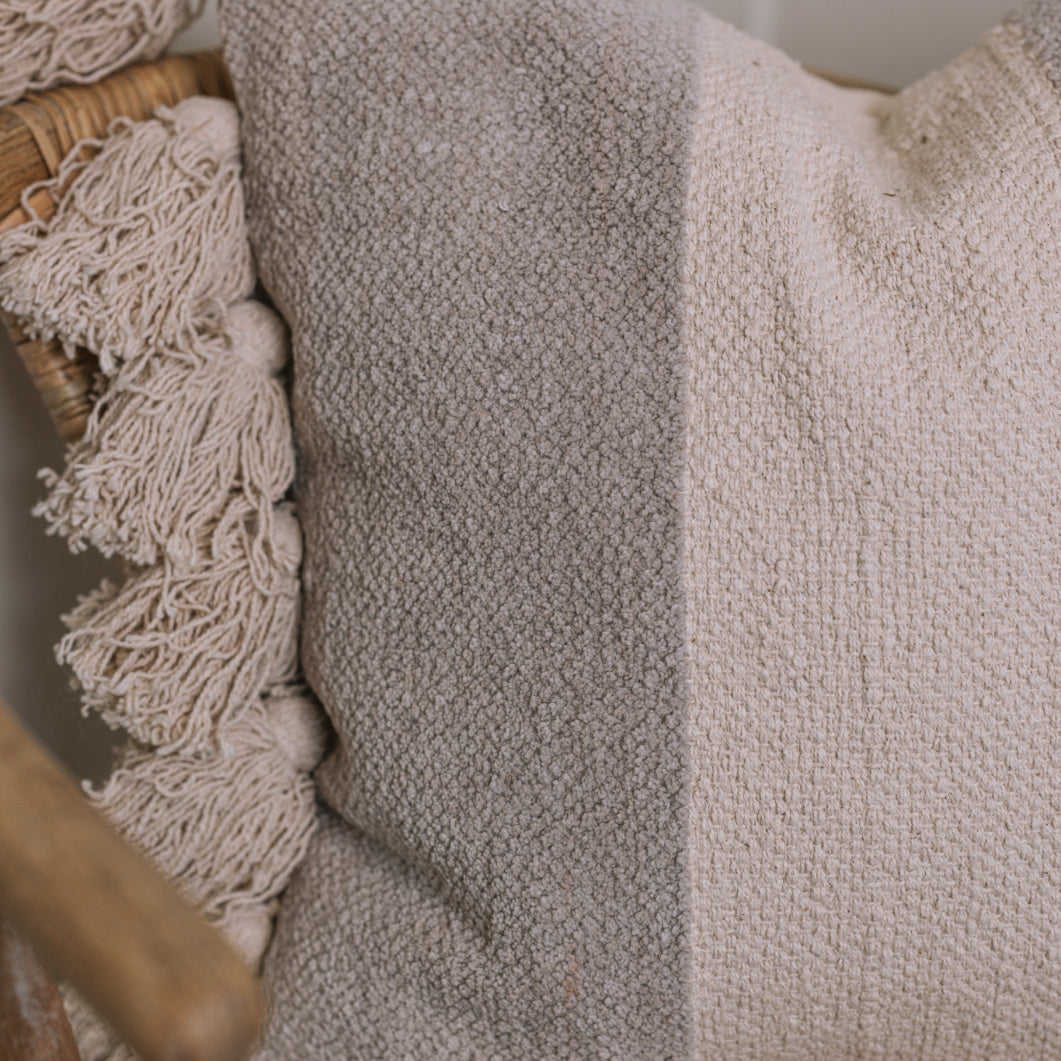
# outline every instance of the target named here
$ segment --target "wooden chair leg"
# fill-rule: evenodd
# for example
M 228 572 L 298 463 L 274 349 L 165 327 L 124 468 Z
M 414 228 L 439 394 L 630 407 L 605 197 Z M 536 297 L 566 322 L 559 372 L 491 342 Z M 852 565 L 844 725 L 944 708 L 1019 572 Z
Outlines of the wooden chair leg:
M 53 979 L 28 946 L 7 922 L 0 920 L 0 1056 L 7 1061 L 79 1061 L 79 1054 L 64 1007 Z
M 259 981 L 225 941 L 143 856 L 121 839 L 52 755 L 37 743 L 4 705 L 0 707 L 0 909 L 57 975 L 71 984 L 143 1061 L 239 1061 L 250 1053 L 259 1025 L 263 1002 Z

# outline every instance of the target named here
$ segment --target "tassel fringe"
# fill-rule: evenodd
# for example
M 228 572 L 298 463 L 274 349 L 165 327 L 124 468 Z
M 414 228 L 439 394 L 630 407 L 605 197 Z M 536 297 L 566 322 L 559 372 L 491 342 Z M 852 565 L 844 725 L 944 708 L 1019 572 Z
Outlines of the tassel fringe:
M 88 791 L 92 800 L 118 830 L 170 878 L 211 923 L 225 924 L 247 944 L 264 920 L 248 910 L 264 911 L 266 919 L 272 914 L 269 905 L 279 895 L 304 854 L 315 827 L 315 791 L 312 779 L 296 765 L 275 726 L 268 700 L 256 702 L 226 729 L 223 748 L 205 756 L 161 753 L 131 745 L 102 789 Z M 319 742 L 318 707 L 308 699 L 288 698 L 282 701 L 300 729 L 300 744 Z
M 203 751 L 216 745 L 219 728 L 237 719 L 255 695 L 268 684 L 292 679 L 297 669 L 298 569 L 301 557 L 301 533 L 290 507 L 278 507 L 272 541 L 261 542 L 253 523 L 243 514 L 220 535 L 214 532 L 211 562 L 184 575 L 165 565 L 137 573 L 121 587 L 109 582 L 80 600 L 78 606 L 63 619 L 70 631 L 56 649 L 59 662 L 70 665 L 82 691 L 83 709 L 96 711 L 110 726 L 124 728 L 136 741 L 165 750 Z
M 63 473 L 42 472 L 49 493 L 36 512 L 77 552 L 91 545 L 130 564 L 125 584 L 106 582 L 70 611 L 56 657 L 71 667 L 85 708 L 132 737 L 108 782 L 88 794 L 114 826 L 145 853 L 256 970 L 261 968 L 282 893 L 317 827 L 312 771 L 324 755 L 331 730 L 297 675 L 301 530 L 286 496 L 294 475 L 294 450 L 282 374 L 290 349 L 283 322 L 261 304 L 245 300 L 256 283 L 243 213 L 237 110 L 230 104 L 197 97 L 138 124 L 118 118 L 105 139 L 75 144 L 55 178 L 22 193 L 28 222 L 0 235 L 0 303 L 36 339 L 59 338 L 68 353 L 85 346 L 100 357 L 100 393 L 83 440 L 68 448 Z M 136 1061 L 133 1053 L 81 997 L 64 984 L 63 995 L 84 1061 Z M 17 0 L 11 13 L 0 13 L 0 39 L 33 8 L 42 22 L 80 7 L 71 0 L 50 0 L 45 11 Z M 58 205 L 49 221 L 35 214 L 29 199 L 45 186 Z M 182 10 L 190 0 L 169 0 L 155 12 Z M 147 0 L 137 7 L 148 22 L 156 8 Z
M 60 982 L 59 990 L 81 1057 L 81 1061 L 140 1061 L 137 1057 L 112 1029 L 69 984 Z
M 22 201 L 32 218 L 0 238 L 0 306 L 21 319 L 28 334 L 43 341 L 58 337 L 69 356 L 81 345 L 98 355 L 103 373 L 113 375 L 121 364 L 136 363 L 147 351 L 163 348 L 194 350 L 200 346 L 200 333 L 224 329 L 226 304 L 249 297 L 256 280 L 246 228 L 240 168 L 238 114 L 233 103 L 196 97 L 171 108 L 159 108 L 154 119 L 138 122 L 116 118 L 105 141 L 79 142 L 68 155 L 57 177 L 25 190 Z M 44 185 L 59 199 L 52 220 L 43 222 L 29 206 L 29 195 Z M 100 147 L 90 162 L 81 160 L 84 148 Z
M 133 62 L 155 59 L 175 34 L 201 13 L 204 0 L 152 0 L 122 3 L 100 3 L 96 0 L 50 0 L 46 5 L 37 0 L 7 0 L 0 8 L 0 53 L 6 58 L 0 69 L 0 107 L 12 103 L 28 92 L 37 92 L 61 83 L 85 83 L 97 80 Z
M 272 505 L 284 496 L 294 478 L 295 466 L 288 402 L 283 386 L 274 376 L 287 360 L 289 347 L 284 323 L 262 303 L 244 302 L 230 309 L 231 334 L 210 344 L 205 360 L 164 351 L 129 381 L 119 373 L 93 410 L 84 439 L 68 447 L 63 475 L 47 470 L 40 473 L 50 494 L 33 511 L 45 519 L 49 532 L 63 535 L 74 553 L 93 545 L 106 556 L 119 555 L 137 565 L 150 565 L 168 559 L 180 569 L 194 566 L 203 529 L 217 520 L 239 492 L 264 522 Z

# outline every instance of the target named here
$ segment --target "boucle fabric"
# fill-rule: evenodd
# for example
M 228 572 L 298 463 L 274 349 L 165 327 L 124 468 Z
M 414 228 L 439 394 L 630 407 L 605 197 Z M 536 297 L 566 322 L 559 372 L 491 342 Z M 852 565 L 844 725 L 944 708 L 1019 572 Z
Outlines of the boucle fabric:
M 1061 831 L 1058 826 L 1061 730 L 1054 722 L 1061 671 L 1061 172 L 1061 7 L 1030 4 L 948 66 L 892 97 L 822 84 L 785 56 L 677 0 L 412 0 L 399 8 L 356 0 L 324 0 L 309 18 L 278 1 L 227 0 L 222 31 L 242 113 L 250 227 L 262 278 L 293 330 L 299 501 L 305 529 L 303 665 L 339 736 L 318 775 L 324 822 L 287 895 L 265 973 L 273 1003 L 262 1058 L 719 1059 L 1042 1059 L 1061 1056 Z

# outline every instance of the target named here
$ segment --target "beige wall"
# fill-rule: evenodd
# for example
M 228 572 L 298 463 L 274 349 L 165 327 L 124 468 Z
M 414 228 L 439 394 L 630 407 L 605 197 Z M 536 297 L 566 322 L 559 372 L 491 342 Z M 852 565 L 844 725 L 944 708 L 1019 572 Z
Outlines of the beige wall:
M 77 592 L 94 586 L 105 570 L 97 557 L 70 557 L 61 541 L 47 537 L 28 511 L 41 492 L 34 473 L 42 465 L 55 465 L 61 454 L 44 415 L 10 350 L 0 347 L 0 691 L 79 772 L 99 774 L 112 738 L 100 725 L 81 720 L 66 678 L 54 662 L 51 645 L 60 634 L 59 614 L 72 604 Z M 832 71 L 899 86 L 957 54 L 1014 5 L 1009 0 L 795 0 L 704 0 L 704 5 L 715 14 L 775 43 L 802 61 Z M 210 0 L 201 21 L 176 42 L 183 51 L 217 45 L 216 0 Z

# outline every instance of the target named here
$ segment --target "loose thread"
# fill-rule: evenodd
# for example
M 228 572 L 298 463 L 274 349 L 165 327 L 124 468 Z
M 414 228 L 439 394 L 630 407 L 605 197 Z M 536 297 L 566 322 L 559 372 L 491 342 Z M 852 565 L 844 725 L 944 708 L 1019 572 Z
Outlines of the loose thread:
M 263 528 L 241 503 L 234 502 L 201 550 L 209 562 L 191 572 L 179 572 L 167 563 L 136 573 L 122 586 L 108 582 L 84 597 L 64 620 L 70 632 L 58 644 L 57 659 L 71 667 L 82 692 L 83 709 L 94 711 L 111 726 L 124 728 L 136 741 L 163 749 L 207 750 L 215 745 L 219 728 L 240 716 L 253 696 L 267 684 L 292 678 L 297 670 L 298 568 L 301 557 L 301 534 L 291 508 L 279 505 L 269 525 Z
M 0 8 L 0 53 L 6 58 L 0 69 L 0 107 L 16 101 L 28 92 L 40 91 L 57 84 L 93 82 L 133 62 L 157 58 L 175 34 L 201 13 L 205 0 L 139 0 L 123 3 L 100 3 L 96 0 L 50 0 L 46 5 L 37 0 L 7 0 Z

